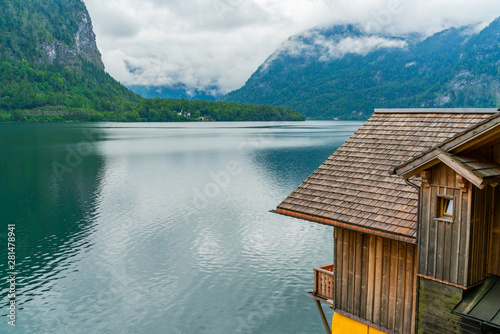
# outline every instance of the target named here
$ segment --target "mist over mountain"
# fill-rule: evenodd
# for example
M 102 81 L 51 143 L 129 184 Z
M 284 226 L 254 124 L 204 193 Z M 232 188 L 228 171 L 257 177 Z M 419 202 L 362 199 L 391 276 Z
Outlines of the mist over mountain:
M 267 121 L 304 120 L 304 116 L 293 111 L 273 106 L 243 105 L 232 103 L 181 100 L 183 87 L 178 87 L 177 96 L 168 96 L 175 99 L 145 99 L 134 93 L 111 77 L 105 70 L 100 53 L 96 45 L 96 39 L 89 14 L 82 0 L 0 0 L 0 104 L 0 122 L 21 121 L 43 122 L 50 121 L 152 121 L 156 122 L 209 120 L 220 121 Z M 158 88 L 148 91 L 149 97 L 157 97 Z M 202 93 L 190 90 L 191 95 Z
M 215 101 L 218 95 L 215 87 L 212 93 L 209 91 L 202 91 L 197 89 L 186 87 L 188 86 L 181 84 L 173 86 L 158 86 L 136 85 L 127 85 L 127 87 L 133 92 L 145 98 L 155 98 L 176 99 L 180 99 L 185 98 L 189 100 L 196 100 Z
M 479 31 L 473 26 L 450 28 L 424 39 L 420 35 L 394 36 L 367 33 L 353 25 L 338 26 L 310 30 L 290 38 L 266 60 L 242 87 L 224 96 L 223 101 L 263 104 L 292 108 L 311 118 L 322 119 L 367 119 L 375 108 L 446 107 L 499 107 L 500 95 L 500 17 L 485 28 Z

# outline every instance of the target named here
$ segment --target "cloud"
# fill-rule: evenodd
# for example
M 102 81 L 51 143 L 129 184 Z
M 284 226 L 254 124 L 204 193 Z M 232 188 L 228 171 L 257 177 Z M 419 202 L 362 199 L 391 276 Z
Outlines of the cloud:
M 421 0 L 417 1 L 409 0 L 183 0 L 84 0 L 92 17 L 98 43 L 107 71 L 118 80 L 126 84 L 162 86 L 181 83 L 197 90 L 219 88 L 219 94 L 239 88 L 262 63 L 289 37 L 312 28 L 351 23 L 359 25 L 369 32 L 385 32 L 399 35 L 412 32 L 418 32 L 428 35 L 448 27 L 491 21 L 500 14 L 499 0 Z M 356 40 L 329 45 L 325 39 L 326 58 L 357 49 L 359 53 L 366 52 L 366 48 L 387 46 L 387 41 L 371 39 L 367 40 Z
M 292 36 L 277 49 L 263 64 L 260 68 L 260 72 L 265 72 L 271 63 L 280 56 L 285 55 L 292 57 L 301 57 L 312 58 L 318 61 L 328 61 L 341 58 L 348 54 L 356 54 L 365 55 L 374 50 L 382 48 L 405 48 L 409 45 L 403 38 L 389 37 L 383 37 L 379 35 L 363 35 L 363 33 L 358 27 L 352 26 L 347 26 L 342 29 L 312 29 L 298 35 Z
M 327 40 L 322 36 L 318 38 L 315 43 L 320 46 L 324 51 L 319 58 L 320 61 L 326 61 L 343 57 L 346 54 L 351 53 L 364 55 L 376 49 L 385 48 L 404 48 L 408 45 L 404 40 L 390 39 L 373 36 L 357 38 L 348 37 L 337 43 Z

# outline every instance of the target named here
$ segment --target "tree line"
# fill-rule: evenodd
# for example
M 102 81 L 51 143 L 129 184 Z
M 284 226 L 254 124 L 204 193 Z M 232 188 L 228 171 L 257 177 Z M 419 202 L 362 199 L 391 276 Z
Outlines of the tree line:
M 146 121 L 161 122 L 194 121 L 292 121 L 305 120 L 305 117 L 292 110 L 273 106 L 204 101 L 190 101 L 186 99 L 145 99 L 133 93 L 117 82 L 108 74 L 93 64 L 82 60 L 82 74 L 56 63 L 36 66 L 25 60 L 19 61 L 3 56 L 0 60 L 0 121 L 30 121 L 34 122 L 53 121 L 120 121 L 137 122 Z

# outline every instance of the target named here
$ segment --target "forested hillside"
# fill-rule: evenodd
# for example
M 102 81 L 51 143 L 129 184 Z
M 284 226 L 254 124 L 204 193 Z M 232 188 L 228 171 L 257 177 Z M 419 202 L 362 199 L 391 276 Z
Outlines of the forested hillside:
M 471 27 L 454 28 L 443 31 L 423 40 L 417 36 L 398 37 L 365 33 L 353 26 L 338 26 L 326 29 L 315 29 L 291 38 L 266 61 L 252 76 L 243 87 L 226 95 L 224 101 L 267 104 L 291 108 L 309 117 L 320 119 L 367 119 L 375 108 L 436 107 L 499 107 L 500 96 L 500 18 L 478 33 Z
M 305 118 L 293 111 L 275 107 L 271 107 L 176 100 L 147 100 L 132 92 L 114 79 L 105 70 L 96 43 L 90 17 L 83 2 L 78 0 L 0 0 L 0 95 L 0 121 L 62 121 L 66 120 L 103 121 L 178 121 L 201 120 L 300 120 Z

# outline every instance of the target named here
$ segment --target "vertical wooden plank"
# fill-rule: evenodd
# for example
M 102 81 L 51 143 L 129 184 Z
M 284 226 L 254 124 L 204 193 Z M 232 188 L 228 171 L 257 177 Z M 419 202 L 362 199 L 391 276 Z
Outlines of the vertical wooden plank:
M 487 242 L 483 245 L 485 253 L 485 259 L 484 278 L 489 274 L 490 265 L 489 261 L 491 254 L 491 246 L 493 220 L 494 210 L 494 188 L 488 186 L 488 193 L 486 198 L 487 206 L 487 210 L 485 224 L 486 229 L 485 232 L 485 239 Z
M 405 287 L 405 292 L 408 297 L 405 298 L 404 313 L 403 329 L 402 333 L 411 333 L 412 321 L 413 299 L 413 291 L 414 275 L 414 265 L 416 265 L 414 260 L 415 256 L 414 251 L 414 245 L 407 245 L 406 262 L 406 270 L 404 283 Z
M 443 224 L 444 226 L 444 235 L 443 246 L 444 250 L 443 259 L 443 277 L 442 275 L 444 281 L 450 281 L 450 273 L 451 263 L 454 263 L 454 257 L 452 257 L 453 239 L 453 230 L 455 226 L 455 223 L 447 223 L 447 222 Z M 456 217 L 457 208 L 454 206 L 454 217 Z M 454 200 L 454 204 L 457 202 Z
M 467 209 L 468 213 L 467 218 L 462 220 L 466 222 L 465 235 L 465 246 L 464 244 L 465 252 L 464 251 L 465 256 L 464 273 L 463 272 L 464 280 L 463 285 L 468 286 L 470 280 L 469 277 L 470 244 L 471 244 L 470 240 L 471 232 L 472 210 L 472 206 L 473 188 L 470 184 L 468 194 Z
M 494 205 L 494 214 L 492 232 L 491 252 L 490 269 L 490 273 L 500 276 L 500 205 Z M 494 191 L 494 198 L 493 200 L 497 199 L 497 202 L 500 198 L 500 187 L 497 186 Z
M 493 194 L 492 189 L 494 188 L 487 186 L 484 191 L 485 195 L 484 200 L 484 220 L 482 224 L 482 235 L 481 240 L 483 241 L 480 243 L 481 247 L 480 251 L 482 264 L 480 276 L 480 280 L 482 280 L 486 277 L 488 273 L 490 245 L 490 240 L 491 230 L 490 228 L 492 220 L 491 214 L 493 210 L 491 210 Z
M 446 167 L 445 166 L 447 174 L 446 172 L 447 179 L 445 185 L 450 188 L 446 189 L 448 190 L 448 193 L 446 193 L 450 196 L 453 196 L 454 189 L 451 188 L 455 187 L 455 172 L 453 169 Z
M 490 208 L 489 212 L 490 212 L 489 222 L 488 249 L 488 255 L 487 259 L 488 263 L 487 268 L 487 274 L 488 274 L 492 273 L 492 269 L 493 265 L 491 260 L 493 255 L 494 250 L 493 241 L 494 229 L 493 231 L 495 219 L 495 188 L 492 188 L 490 194 L 491 194 L 490 203 L 489 201 Z M 499 246 L 496 247 L 500 248 Z
M 377 238 L 374 236 L 368 236 L 369 243 L 368 250 L 368 267 L 367 278 L 368 276 L 367 283 L 367 295 L 366 319 L 370 321 L 374 322 L 373 316 L 374 300 L 374 291 L 376 278 L 375 267 L 376 260 L 377 242 L 376 244 Z
M 472 284 L 475 278 L 475 266 L 476 264 L 474 260 L 475 252 L 475 235 L 476 235 L 475 231 L 476 225 L 477 211 L 478 211 L 476 206 L 477 202 L 477 192 L 474 186 L 472 191 L 471 212 L 471 222 L 469 239 L 469 243 L 468 270 L 468 284 Z
M 430 205 L 431 201 L 431 187 L 427 187 L 423 186 L 422 189 L 421 216 L 421 220 L 419 226 L 419 258 L 418 265 L 419 267 L 418 272 L 421 274 L 428 275 L 428 255 L 429 251 L 428 247 L 429 243 L 429 225 L 431 221 L 431 210 L 429 210 Z
M 435 248 L 436 246 L 436 252 L 435 273 L 434 277 L 443 280 L 443 270 L 445 259 L 444 260 L 445 244 L 445 230 L 447 223 L 442 221 L 436 221 L 435 223 L 437 226 L 437 234 L 436 243 Z
M 443 280 L 443 275 L 442 271 L 444 258 L 443 259 L 444 248 L 443 250 L 444 236 L 444 223 L 440 221 L 435 221 L 433 225 L 435 226 L 436 232 L 434 240 L 434 251 L 435 257 L 433 273 L 434 273 L 433 277 Z M 447 172 L 448 168 L 441 163 L 438 168 L 440 169 L 438 185 L 445 185 L 447 180 Z M 438 211 L 439 209 L 437 205 L 438 201 L 438 198 L 436 194 L 436 198 L 434 205 L 435 207 L 435 214 L 433 218 L 438 217 Z M 447 195 L 447 188 L 439 188 L 437 195 L 438 194 Z
M 473 198 L 474 198 L 472 209 L 474 219 L 472 220 L 471 245 L 470 267 L 469 284 L 473 284 L 477 282 L 478 270 L 479 264 L 477 260 L 478 253 L 477 255 L 478 248 L 479 234 L 478 236 L 480 222 L 481 212 L 481 192 L 475 187 L 473 193 L 474 194 Z
M 350 231 L 344 229 L 343 236 L 343 252 L 342 285 L 342 294 L 341 309 L 347 311 L 348 305 L 347 301 L 348 299 L 348 284 L 349 266 L 348 268 L 349 262 L 349 242 L 348 242 Z
M 405 315 L 404 310 L 404 305 L 407 295 L 405 292 L 406 266 L 406 259 L 407 247 L 413 247 L 405 243 L 401 242 L 398 245 L 397 270 L 397 294 L 396 303 L 395 322 L 394 331 L 400 333 L 402 332 L 403 328 L 403 323 Z
M 360 307 L 361 299 L 361 285 L 362 263 L 362 233 L 354 233 L 355 241 L 355 268 L 354 283 L 353 294 L 354 292 L 353 301 L 353 314 L 357 316 L 361 316 L 361 311 Z
M 435 262 L 436 254 L 437 230 L 436 231 L 437 226 L 435 220 L 434 222 L 434 217 L 436 217 L 437 195 L 437 187 L 431 187 L 431 204 L 430 206 L 431 218 L 429 222 L 429 231 L 428 248 L 427 271 L 426 275 L 433 277 L 435 276 Z
M 383 260 L 383 238 L 376 237 L 376 253 L 375 274 L 374 291 L 373 314 L 373 322 L 377 324 L 381 324 L 381 312 L 382 282 Z
M 466 256 L 467 258 L 468 239 L 467 241 L 470 218 L 470 205 L 469 205 L 471 194 L 470 186 L 467 192 L 462 193 L 461 213 L 460 228 L 460 242 L 459 255 L 458 278 L 458 284 L 466 286 L 467 282 L 467 263 Z
M 484 257 L 483 246 L 486 242 L 486 239 L 484 239 L 484 227 L 486 219 L 485 217 L 486 213 L 486 196 L 485 196 L 487 188 L 480 191 L 481 194 L 480 199 L 480 205 L 479 220 L 477 226 L 477 240 L 478 240 L 476 253 L 477 252 L 476 258 L 477 264 L 477 269 L 476 280 L 477 282 L 481 280 L 483 276 L 484 264 Z
M 480 191 L 481 195 L 480 213 L 479 217 L 478 228 L 478 233 L 477 254 L 476 258 L 478 263 L 476 281 L 478 282 L 482 280 L 485 276 L 485 269 L 486 260 L 485 256 L 487 251 L 484 246 L 486 245 L 488 239 L 486 239 L 487 224 L 487 215 L 489 211 L 488 205 L 487 192 L 490 188 L 488 187 Z
M 387 328 L 388 315 L 388 311 L 389 302 L 388 304 L 389 294 L 389 287 L 390 279 L 389 275 L 390 271 L 390 239 L 383 239 L 383 254 L 382 285 L 381 306 L 381 310 L 380 312 L 381 316 L 380 321 L 380 325 Z
M 411 320 L 410 329 L 410 333 L 413 334 L 416 332 L 417 309 L 417 288 L 418 278 L 416 274 L 415 275 L 416 269 L 416 246 L 412 245 L 411 258 L 413 259 L 412 272 L 412 278 L 411 276 L 412 286 L 411 310 L 411 314 L 410 318 Z
M 452 283 L 459 284 L 459 274 L 458 274 L 460 266 L 459 265 L 460 258 L 461 230 L 462 204 L 463 198 L 461 190 L 457 190 L 457 199 L 456 218 L 453 224 L 452 249 L 452 254 L 453 260 L 450 267 L 450 280 Z
M 335 303 L 335 308 L 342 309 L 342 284 L 343 262 L 343 235 L 344 229 L 339 228 L 335 228 L 336 236 L 337 236 L 335 244 L 336 251 L 335 252 L 335 266 L 334 270 L 335 278 L 335 283 L 334 287 L 335 293 L 334 299 Z
M 355 295 L 354 286 L 354 274 L 356 257 L 355 250 L 356 252 L 355 243 L 355 236 L 356 232 L 349 231 L 349 250 L 348 261 L 349 265 L 348 274 L 348 287 L 347 306 L 346 311 L 353 314 L 353 303 Z
M 398 242 L 393 240 L 391 241 L 390 258 L 389 286 L 389 300 L 387 328 L 394 330 L 396 323 L 396 303 L 397 295 L 398 273 L 398 249 L 399 251 Z
M 365 234 L 362 234 L 362 247 L 361 280 L 360 304 L 360 317 L 366 319 L 367 319 L 367 291 L 368 279 L 371 274 L 368 270 L 369 248 L 368 250 L 369 244 L 369 235 Z
M 480 195 L 481 200 L 479 216 L 479 222 L 477 225 L 478 231 L 477 241 L 478 239 L 477 246 L 477 253 L 476 257 L 477 261 L 477 270 L 476 281 L 478 282 L 482 280 L 484 276 L 483 274 L 485 267 L 485 255 L 484 246 L 486 243 L 485 234 L 484 236 L 486 219 L 487 210 L 486 201 L 487 203 L 486 194 L 486 190 L 489 188 L 484 188 L 486 189 L 481 190 L 481 197 Z

